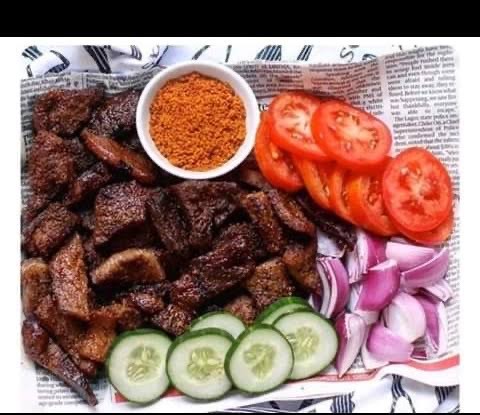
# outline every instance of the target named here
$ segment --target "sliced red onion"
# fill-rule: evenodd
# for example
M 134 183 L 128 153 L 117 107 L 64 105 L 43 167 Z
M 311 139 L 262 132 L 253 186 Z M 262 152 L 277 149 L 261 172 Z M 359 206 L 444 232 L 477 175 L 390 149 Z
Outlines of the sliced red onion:
M 453 290 L 445 279 L 441 279 L 433 285 L 422 288 L 421 291 L 426 295 L 434 298 L 445 303 L 451 298 L 453 297 Z
M 407 244 L 411 244 L 411 241 L 410 241 L 405 238 L 401 236 L 394 236 L 390 238 L 390 241 L 393 242 Z
M 367 346 L 367 340 L 369 336 L 370 330 L 371 329 L 369 329 L 364 342 L 361 348 L 361 356 L 364 366 L 367 370 L 371 370 L 379 368 L 387 365 L 390 362 L 383 360 L 379 360 L 377 359 L 368 351 Z
M 379 317 L 379 311 L 367 311 L 358 309 L 357 305 L 360 291 L 361 287 L 361 283 L 357 283 L 350 286 L 350 297 L 348 305 L 349 310 L 363 318 L 367 325 L 371 325 L 377 322 Z
M 400 336 L 410 344 L 425 334 L 427 325 L 424 311 L 422 306 L 416 298 L 406 293 L 399 292 L 393 299 L 388 307 L 384 308 L 383 315 L 386 327 L 396 334 Z
M 367 325 L 361 317 L 351 313 L 343 313 L 336 319 L 335 326 L 339 339 L 339 349 L 336 357 L 335 366 L 338 372 L 338 376 L 342 377 L 352 365 L 359 353 L 361 347 L 365 339 L 367 331 Z
M 340 246 L 335 240 L 325 233 L 318 229 L 317 230 L 317 253 L 323 256 L 340 258 L 344 255 L 345 251 L 345 246 Z
M 425 287 L 433 285 L 445 276 L 448 268 L 449 258 L 448 250 L 446 248 L 442 248 L 439 252 L 437 252 L 433 258 L 422 264 L 409 270 L 402 272 L 402 286 L 412 288 Z
M 424 340 L 425 351 L 427 358 L 437 357 L 443 354 L 447 351 L 447 318 L 446 309 L 444 303 L 440 301 L 436 301 L 420 295 L 415 298 L 420 302 L 424 310 L 426 318 L 426 332 Z
M 422 290 L 418 288 L 402 287 L 403 292 L 404 292 L 411 295 L 417 295 Z
M 368 351 L 377 361 L 385 361 L 397 363 L 403 363 L 408 361 L 413 351 L 413 346 L 402 338 L 394 333 L 390 330 L 379 323 L 378 323 L 371 327 L 366 346 Z
M 400 274 L 395 260 L 390 259 L 371 268 L 362 282 L 357 306 L 359 310 L 374 311 L 379 311 L 386 307 L 397 293 L 400 285 Z
M 320 309 L 320 313 L 329 318 L 333 317 L 343 311 L 349 299 L 350 289 L 348 281 L 348 276 L 342 262 L 337 258 L 329 258 L 325 257 L 317 260 L 317 269 L 321 279 L 323 288 L 323 294 L 322 303 Z
M 435 250 L 431 248 L 408 244 L 388 241 L 386 245 L 385 253 L 387 258 L 395 260 L 397 263 L 400 271 L 405 271 L 420 265 L 430 260 L 435 254 Z
M 346 254 L 346 265 L 350 283 L 356 282 L 362 279 L 362 275 L 366 273 L 371 267 L 385 260 L 385 241 L 382 239 L 372 235 L 357 227 L 356 232 L 357 241 L 354 249 Z

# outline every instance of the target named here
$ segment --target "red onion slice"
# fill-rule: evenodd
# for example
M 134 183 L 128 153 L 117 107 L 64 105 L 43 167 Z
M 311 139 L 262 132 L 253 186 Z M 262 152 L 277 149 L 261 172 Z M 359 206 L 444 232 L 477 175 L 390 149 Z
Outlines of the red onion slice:
M 426 332 L 424 342 L 427 357 L 437 357 L 443 354 L 447 351 L 447 317 L 445 305 L 440 301 L 435 301 L 430 298 L 418 295 L 416 298 L 422 306 L 424 310 L 426 318 Z
M 335 240 L 325 233 L 318 229 L 317 230 L 317 253 L 323 256 L 340 258 L 344 255 L 345 251 L 345 246 L 340 246 Z
M 390 259 L 371 268 L 362 282 L 357 306 L 359 310 L 372 311 L 379 311 L 386 307 L 397 293 L 400 285 L 400 274 L 396 262 Z
M 410 288 L 414 288 L 425 287 L 433 285 L 443 278 L 447 272 L 449 261 L 448 251 L 446 248 L 442 248 L 435 256 L 428 261 L 412 269 L 402 272 L 402 286 Z
M 327 318 L 334 317 L 345 309 L 350 295 L 350 287 L 348 283 L 348 277 L 347 272 L 341 261 L 337 258 L 321 258 L 319 261 L 320 267 L 325 273 L 330 284 L 330 299 L 326 314 L 325 315 Z
M 361 347 L 364 342 L 367 330 L 367 326 L 361 317 L 350 313 L 344 313 L 338 317 L 335 323 L 335 328 L 339 337 L 339 349 L 336 357 L 335 366 L 338 372 L 338 376 L 342 377 L 352 365 L 359 353 Z
M 424 310 L 419 301 L 414 297 L 406 293 L 400 292 L 394 297 L 389 306 L 386 307 L 383 312 L 383 316 L 386 327 L 396 334 L 400 336 L 410 344 L 425 334 L 427 325 Z
M 432 297 L 437 300 L 441 301 L 445 303 L 451 298 L 453 297 L 453 290 L 445 279 L 442 279 L 433 285 L 425 287 L 420 290 L 426 295 Z
M 385 361 L 397 363 L 403 363 L 408 361 L 413 351 L 413 346 L 402 338 L 383 326 L 379 323 L 378 323 L 371 327 L 366 346 L 368 351 L 377 361 Z
M 431 248 L 408 244 L 389 241 L 386 245 L 385 253 L 387 258 L 395 260 L 397 263 L 400 271 L 405 271 L 423 264 L 435 256 L 435 250 Z
M 349 310 L 363 318 L 367 325 L 372 325 L 378 321 L 380 312 L 378 311 L 367 311 L 358 309 L 357 305 L 360 291 L 361 287 L 361 283 L 357 283 L 350 286 L 351 290 L 350 291 L 350 297 L 348 305 Z
M 350 284 L 361 280 L 363 275 L 373 266 L 385 260 L 385 241 L 382 239 L 372 235 L 357 227 L 356 233 L 357 240 L 354 249 L 346 254 L 346 264 Z
M 376 359 L 368 350 L 367 345 L 368 336 L 369 337 L 370 330 L 369 328 L 367 335 L 363 344 L 361 348 L 361 356 L 364 366 L 367 370 L 371 370 L 379 368 L 387 365 L 389 362 L 384 360 L 380 360 Z

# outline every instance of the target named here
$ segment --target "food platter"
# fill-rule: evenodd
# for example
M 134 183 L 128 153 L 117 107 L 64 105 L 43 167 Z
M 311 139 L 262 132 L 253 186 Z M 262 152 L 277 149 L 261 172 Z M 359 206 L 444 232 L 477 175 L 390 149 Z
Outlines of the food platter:
M 268 392 L 289 380 L 333 374 L 339 381 L 360 355 L 367 370 L 376 370 L 391 363 L 438 359 L 448 352 L 446 333 L 441 331 L 440 310 L 453 296 L 444 278 L 448 268 L 448 250 L 440 248 L 452 232 L 452 194 L 455 192 L 438 154 L 417 149 L 416 157 L 395 168 L 397 157 L 410 150 L 396 151 L 387 143 L 375 162 L 347 164 L 345 156 L 326 149 L 322 164 L 303 147 L 298 151 L 280 135 L 290 132 L 292 124 L 285 123 L 300 118 L 305 125 L 305 112 L 285 115 L 285 108 L 264 112 L 257 130 L 255 150 L 224 176 L 212 180 L 185 180 L 156 167 L 136 135 L 136 115 L 140 93 L 129 88 L 118 96 L 91 87 L 75 89 L 75 92 L 46 92 L 45 99 L 40 94 L 33 99 L 34 144 L 27 149 L 27 174 L 31 193 L 22 219 L 24 219 L 24 252 L 28 258 L 22 266 L 25 352 L 31 359 L 63 379 L 91 404 L 96 402 L 86 380 L 105 365 L 111 383 L 127 399 L 142 404 L 161 401 L 170 381 L 180 393 L 193 396 L 189 382 L 196 381 L 195 399 L 219 399 L 232 388 L 256 394 Z M 334 102 L 343 106 L 333 119 L 351 117 L 349 124 L 332 127 L 311 127 L 313 141 L 317 146 L 327 133 L 321 131 L 344 131 L 349 140 L 364 136 L 363 130 L 357 134 L 350 124 L 369 132 L 375 142 L 381 133 L 375 128 L 389 128 L 366 108 L 346 104 L 344 97 L 325 97 L 320 93 L 301 92 L 322 109 Z M 410 190 L 428 186 L 428 199 L 438 194 L 437 185 L 447 190 L 443 207 L 418 221 L 422 226 L 412 227 L 395 208 L 383 203 L 366 204 L 373 195 L 378 199 L 403 187 Z M 135 341 L 144 336 L 161 335 L 172 343 L 160 343 L 157 357 L 133 358 L 126 369 L 118 369 L 117 347 L 130 357 L 139 352 Z M 401 171 L 413 163 L 415 175 L 424 168 L 427 182 L 383 181 L 386 171 Z M 54 350 L 71 363 L 75 377 L 68 377 L 67 369 L 53 365 L 50 352 Z M 315 371 L 302 374 L 300 363 L 306 357 L 319 362 Z M 400 321 L 414 309 L 426 318 L 406 326 Z M 150 395 L 138 385 L 144 380 L 164 381 Z M 431 166 L 446 177 L 441 184 L 429 179 Z M 289 308 L 264 322 L 272 307 L 278 313 L 286 300 Z M 47 350 L 30 341 L 31 338 L 47 338 Z M 321 188 L 307 172 L 327 177 Z M 332 338 L 327 343 L 331 349 L 319 348 L 316 338 Z M 272 93 L 274 102 L 297 92 Z M 436 322 L 437 332 L 427 332 L 427 320 Z M 76 107 L 74 120 L 66 115 L 70 105 Z M 175 359 L 175 373 L 168 371 L 169 358 Z M 287 363 L 283 373 L 271 370 Z M 148 354 L 156 352 L 155 345 L 143 350 Z M 346 201 L 357 200 L 353 211 Z M 261 347 L 273 346 L 273 355 Z M 354 197 L 345 199 L 351 187 Z M 37 109 L 38 100 L 48 103 Z M 158 364 L 152 373 L 145 368 Z M 309 114 L 308 124 L 318 109 Z M 267 145 L 258 150 L 267 136 Z M 285 163 L 278 169 L 278 159 Z

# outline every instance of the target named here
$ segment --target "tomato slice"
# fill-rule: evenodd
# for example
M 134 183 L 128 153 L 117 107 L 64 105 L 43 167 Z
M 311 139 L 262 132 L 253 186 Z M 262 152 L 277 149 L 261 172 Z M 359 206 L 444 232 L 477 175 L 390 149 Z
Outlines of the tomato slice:
M 390 236 L 394 235 L 398 232 L 386 211 L 383 201 L 381 181 L 383 179 L 381 174 L 372 175 L 358 174 L 354 174 L 349 179 L 346 184 L 348 199 L 353 217 L 358 224 L 375 233 L 384 236 Z
M 294 164 L 302 178 L 306 189 L 314 201 L 322 207 L 326 209 L 330 208 L 328 182 L 329 176 L 333 168 L 334 163 L 330 162 L 322 163 L 316 163 L 306 159 L 299 158 L 295 156 L 292 156 Z
M 327 161 L 329 158 L 314 140 L 311 130 L 311 117 L 321 103 L 319 98 L 304 92 L 298 92 L 294 91 L 281 93 L 274 98 L 270 105 L 269 110 L 272 116 L 272 141 L 283 149 L 291 153 L 300 157 L 322 162 Z
M 296 170 L 288 153 L 281 150 L 270 140 L 270 119 L 267 113 L 263 112 L 257 131 L 254 152 L 260 170 L 270 184 L 274 186 L 289 192 L 294 192 L 300 190 L 303 186 L 301 178 Z
M 350 172 L 338 165 L 335 165 L 329 177 L 328 186 L 330 193 L 329 201 L 330 205 L 330 209 L 334 211 L 337 215 L 350 222 L 356 225 L 356 222 L 352 214 L 347 192 L 346 191 L 346 184 L 350 174 Z
M 446 217 L 448 218 L 437 227 L 430 231 L 420 232 L 416 233 L 408 230 L 397 225 L 397 227 L 401 233 L 405 235 L 408 238 L 414 241 L 423 245 L 428 245 L 430 246 L 439 245 L 446 241 L 451 234 L 453 230 L 454 224 L 454 220 L 453 211 Z
M 388 127 L 381 121 L 372 115 L 339 100 L 332 100 L 322 103 L 312 116 L 311 127 L 314 138 L 325 153 L 344 167 L 359 172 L 369 172 L 378 170 L 384 165 L 385 159 L 391 148 L 392 140 Z
M 382 194 L 387 211 L 391 217 L 400 227 L 413 232 L 422 232 L 432 230 L 445 221 L 452 208 L 452 187 L 449 175 L 442 163 L 427 150 L 415 147 L 406 150 L 397 155 L 388 165 L 383 175 Z

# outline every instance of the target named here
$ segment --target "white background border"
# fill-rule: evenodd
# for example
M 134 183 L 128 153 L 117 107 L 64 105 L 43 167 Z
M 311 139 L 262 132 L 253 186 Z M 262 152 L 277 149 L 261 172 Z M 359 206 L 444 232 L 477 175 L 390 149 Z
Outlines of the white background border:
M 480 231 L 478 218 L 480 214 L 480 38 L 364 38 L 360 37 L 330 38 L 201 38 L 201 44 L 230 43 L 235 44 L 264 42 L 281 44 L 289 42 L 305 44 L 344 45 L 352 44 L 371 45 L 397 44 L 422 46 L 444 44 L 453 46 L 457 51 L 460 69 L 457 74 L 459 93 L 461 133 L 461 320 L 461 412 L 477 412 L 479 408 L 480 358 L 480 267 L 478 261 L 480 257 Z M 1 53 L 0 74 L 0 144 L 1 191 L 0 196 L 0 261 L 0 333 L 0 412 L 17 411 L 21 400 L 27 398 L 22 392 L 19 378 L 20 346 L 19 248 L 20 244 L 20 118 L 19 81 L 24 72 L 21 59 L 21 50 L 32 44 L 110 44 L 113 38 L 89 38 L 4 38 L 0 40 Z M 163 44 L 199 44 L 199 38 L 115 38 L 115 44 L 149 44 L 156 42 Z

